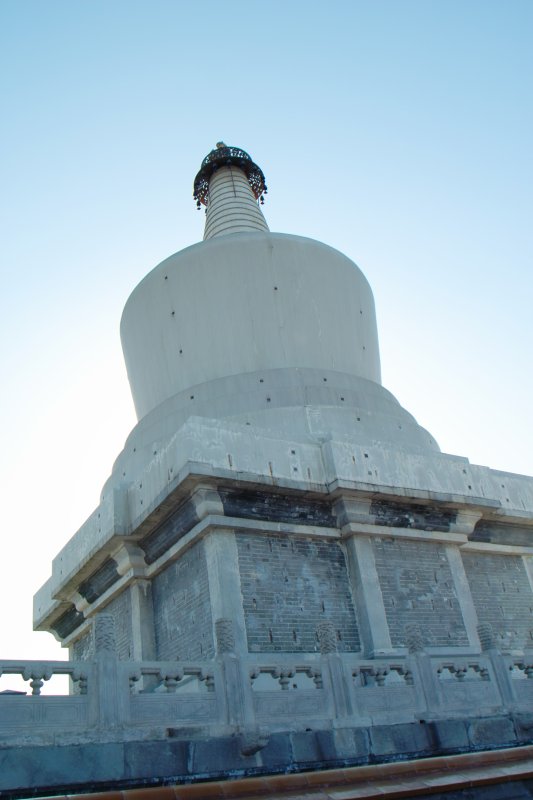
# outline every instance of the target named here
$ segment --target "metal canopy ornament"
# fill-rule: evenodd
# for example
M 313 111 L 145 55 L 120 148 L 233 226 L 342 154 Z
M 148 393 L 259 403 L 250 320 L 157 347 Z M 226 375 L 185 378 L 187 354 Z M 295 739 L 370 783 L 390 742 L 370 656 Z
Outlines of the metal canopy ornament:
M 203 205 L 207 206 L 209 202 L 209 182 L 214 172 L 221 167 L 236 166 L 244 172 L 255 197 L 262 205 L 264 201 L 264 194 L 268 193 L 263 172 L 252 160 L 249 154 L 239 148 L 227 145 L 223 142 L 218 142 L 216 146 L 204 159 L 194 181 L 194 191 L 193 196 L 196 201 L 198 210 Z

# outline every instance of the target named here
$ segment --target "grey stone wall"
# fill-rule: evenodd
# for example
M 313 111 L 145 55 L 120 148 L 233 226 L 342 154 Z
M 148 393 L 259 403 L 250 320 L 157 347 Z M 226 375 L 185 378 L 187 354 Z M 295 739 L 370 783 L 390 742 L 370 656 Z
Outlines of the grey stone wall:
M 478 617 L 480 623 L 491 623 L 497 646 L 506 648 L 513 647 L 520 648 L 533 646 L 533 596 L 522 558 L 518 556 L 511 556 L 486 553 L 466 553 L 462 554 L 466 573 L 468 578 Z
M 156 658 L 161 659 L 169 659 L 192 660 L 214 657 L 214 649 L 208 579 L 203 542 L 199 542 L 154 578 L 152 585 L 155 624 Z
M 126 588 L 122 593 L 118 595 L 104 608 L 103 613 L 111 615 L 114 619 L 116 640 L 116 654 L 119 659 L 126 660 L 132 658 L 132 622 L 130 589 Z M 93 631 L 90 629 L 71 645 L 71 659 L 83 661 L 93 659 L 95 654 Z
M 76 661 L 91 660 L 94 656 L 94 648 L 92 634 L 90 628 L 83 636 L 72 644 L 70 659 Z
M 115 621 L 115 627 L 117 658 L 125 660 L 132 658 L 132 618 L 130 589 L 128 588 L 115 597 L 109 604 L 105 606 L 104 613 L 112 615 Z
M 468 640 L 455 590 L 451 572 L 444 546 L 438 543 L 388 538 L 374 538 L 373 544 L 376 566 L 381 586 L 386 614 L 393 646 L 405 646 L 405 627 L 409 624 L 419 624 L 424 635 L 424 644 L 431 646 L 455 646 L 468 645 Z
M 325 621 L 332 622 L 337 633 L 337 646 L 340 651 L 356 651 L 360 648 L 358 631 L 350 589 L 344 553 L 340 543 L 302 537 L 237 534 L 237 541 L 246 626 L 249 649 L 253 652 L 313 652 L 318 650 L 317 625 Z

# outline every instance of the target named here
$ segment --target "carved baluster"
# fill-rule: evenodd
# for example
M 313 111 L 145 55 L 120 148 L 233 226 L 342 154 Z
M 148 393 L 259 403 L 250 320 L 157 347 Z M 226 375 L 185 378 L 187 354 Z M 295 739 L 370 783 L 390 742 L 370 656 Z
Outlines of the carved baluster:
M 362 673 L 361 669 L 358 667 L 354 667 L 356 668 L 352 668 L 351 673 L 353 680 L 354 678 L 354 683 L 356 683 L 356 685 L 360 686 L 364 684 L 364 676 Z
M 39 696 L 44 682 L 40 677 L 35 677 L 33 675 L 30 681 L 30 686 L 32 690 L 32 696 Z
M 30 686 L 32 689 L 32 696 L 39 696 L 44 682 L 51 678 L 52 672 L 50 669 L 43 666 L 37 666 L 33 668 L 26 667 L 23 672 L 23 679 L 26 681 L 30 680 Z
M 250 683 L 253 688 L 254 681 L 260 676 L 261 672 L 260 668 L 256 666 L 252 666 L 249 671 Z
M 376 669 L 375 674 L 376 684 L 381 687 L 385 685 L 386 676 L 389 674 L 389 668 L 387 667 Z
M 372 681 L 369 681 L 369 677 L 374 678 L 376 677 L 376 669 L 372 667 L 364 667 L 361 669 L 362 685 L 365 686 L 371 685 Z
M 87 674 L 83 672 L 77 668 L 75 668 L 70 675 L 72 682 L 77 684 L 79 693 L 81 695 L 87 695 L 87 682 L 88 684 Z
M 323 683 L 321 670 L 316 668 L 310 668 L 306 670 L 307 676 L 312 679 L 314 683 L 316 688 L 319 689 L 323 688 Z
M 129 674 L 129 688 L 130 694 L 135 694 L 136 683 L 141 680 L 142 674 L 140 670 L 136 670 L 135 672 Z
M 199 674 L 198 677 L 200 681 L 205 681 L 206 687 L 207 692 L 215 692 L 215 682 L 214 673 L 211 671 L 202 669 Z
M 278 678 L 280 685 L 282 690 L 289 690 L 290 680 L 295 675 L 294 669 L 290 668 L 277 668 L 274 672 L 274 677 Z
M 177 669 L 171 672 L 161 673 L 160 674 L 165 687 L 166 692 L 171 693 L 175 692 L 177 688 L 178 684 L 183 678 L 184 673 L 182 669 Z
M 175 692 L 178 684 L 178 680 L 174 675 L 167 674 L 164 679 L 164 684 L 166 692 L 171 693 Z
M 31 673 L 31 668 L 29 667 L 25 667 L 21 673 L 20 673 L 23 680 L 25 681 L 29 681 L 32 676 Z

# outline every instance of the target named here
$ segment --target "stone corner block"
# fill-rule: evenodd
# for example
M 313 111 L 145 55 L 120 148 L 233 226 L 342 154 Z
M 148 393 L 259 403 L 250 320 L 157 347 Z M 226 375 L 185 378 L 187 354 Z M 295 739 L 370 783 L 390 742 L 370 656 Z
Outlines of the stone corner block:
M 266 768 L 277 767 L 280 765 L 286 765 L 291 763 L 291 745 L 289 736 L 285 733 L 276 733 L 271 735 L 267 745 L 260 753 L 261 762 Z
M 434 748 L 438 751 L 463 750 L 469 748 L 469 742 L 467 724 L 466 720 L 456 719 L 449 719 L 447 720 L 436 720 L 427 722 Z
M 469 740 L 473 746 L 484 746 L 499 747 L 516 742 L 516 735 L 512 720 L 507 717 L 488 717 L 470 721 L 468 727 Z
M 518 712 L 513 715 L 513 721 L 517 737 L 521 744 L 533 742 L 533 713 L 522 713 Z
M 428 727 L 425 723 L 407 723 L 395 725 L 377 725 L 369 729 L 371 753 L 375 756 L 418 754 L 434 752 L 434 748 L 431 742 L 431 736 Z
M 156 777 L 161 778 L 166 778 L 182 776 L 188 774 L 189 742 L 182 740 L 170 740 L 168 741 L 133 741 L 124 743 L 124 777 L 131 780 L 148 779 Z
M 226 774 L 230 771 L 244 769 L 250 764 L 249 760 L 240 753 L 241 746 L 240 737 L 229 737 L 227 738 L 210 738 L 202 740 L 197 740 L 190 743 L 189 764 L 189 772 L 194 775 L 211 776 Z

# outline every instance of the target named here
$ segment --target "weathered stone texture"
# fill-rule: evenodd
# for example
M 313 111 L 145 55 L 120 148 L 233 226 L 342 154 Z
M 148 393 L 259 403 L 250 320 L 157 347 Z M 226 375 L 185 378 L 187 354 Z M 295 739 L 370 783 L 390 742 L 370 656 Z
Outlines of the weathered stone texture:
M 484 553 L 463 553 L 463 560 L 480 623 L 488 623 L 492 625 L 495 646 L 507 648 L 533 647 L 533 596 L 522 557 Z
M 373 544 L 375 557 L 392 644 L 396 646 L 405 646 L 406 625 L 419 624 L 423 632 L 426 646 L 452 646 L 469 645 L 455 589 L 449 563 L 443 546 L 438 543 L 387 538 L 375 538 Z
M 530 528 L 524 526 L 499 523 L 492 520 L 481 519 L 476 525 L 474 533 L 470 538 L 474 541 L 487 542 L 495 544 L 522 546 L 531 546 L 531 539 L 532 533 Z
M 221 490 L 219 492 L 224 508 L 224 513 L 228 516 L 264 519 L 294 523 L 335 527 L 336 523 L 329 503 L 302 497 L 261 492 Z
M 255 652 L 318 652 L 317 625 L 329 620 L 336 630 L 338 651 L 359 651 L 359 636 L 348 579 L 345 557 L 341 545 L 337 542 L 306 538 L 239 534 L 237 538 L 243 600 L 249 649 Z
M 423 506 L 412 504 L 395 503 L 388 501 L 374 500 L 371 505 L 370 512 L 374 517 L 377 524 L 387 526 L 413 528 L 426 530 L 449 531 L 451 523 L 456 521 L 457 512 L 430 506 Z
M 156 654 L 157 659 L 172 659 L 189 660 L 211 658 L 215 655 L 207 569 L 203 544 L 199 542 L 154 578 L 152 586 L 155 624 Z
M 132 658 L 131 598 L 129 587 L 115 597 L 105 608 L 104 613 L 113 617 L 115 622 L 116 653 L 118 658 L 126 660 Z
M 116 562 L 109 557 L 96 572 L 92 576 L 81 583 L 78 592 L 90 603 L 92 603 L 99 597 L 119 579 Z
M 51 627 L 61 638 L 64 638 L 71 634 L 76 628 L 80 626 L 84 619 L 83 613 L 78 611 L 72 603 L 71 606 L 55 621 Z
M 194 504 L 190 502 L 186 502 L 168 519 L 155 530 L 143 538 L 139 543 L 145 554 L 145 560 L 147 564 L 151 564 L 187 533 L 198 520 Z
M 72 644 L 72 660 L 78 661 L 91 660 L 94 656 L 94 646 L 92 632 L 89 630 L 79 639 Z

